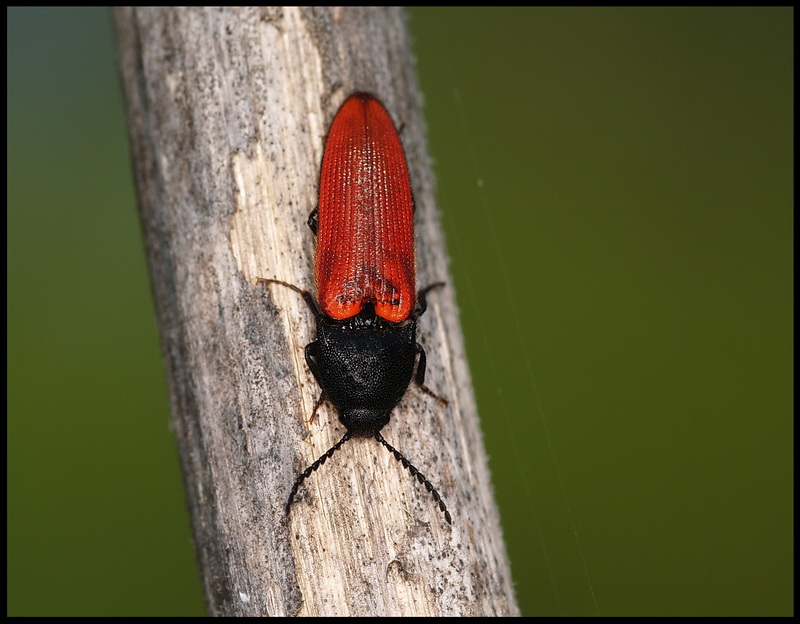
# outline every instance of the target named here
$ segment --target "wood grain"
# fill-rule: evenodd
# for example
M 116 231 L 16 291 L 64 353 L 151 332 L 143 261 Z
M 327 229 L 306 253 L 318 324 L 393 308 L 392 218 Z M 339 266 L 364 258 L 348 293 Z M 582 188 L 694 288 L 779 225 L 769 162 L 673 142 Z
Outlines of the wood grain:
M 352 440 L 305 483 L 289 519 L 283 511 L 289 491 L 296 476 L 345 432 L 330 406 L 324 406 L 314 422 L 307 421 L 320 390 L 303 361 L 303 346 L 312 340 L 313 320 L 300 297 L 288 289 L 256 285 L 257 277 L 276 278 L 313 290 L 313 238 L 305 222 L 315 204 L 324 137 L 336 109 L 353 90 L 378 95 L 401 126 L 416 200 L 418 284 L 449 279 L 408 35 L 402 10 L 391 8 L 123 8 L 115 10 L 120 69 L 126 98 L 132 158 L 170 394 L 174 428 L 183 469 L 201 575 L 211 615 L 448 616 L 518 615 L 480 432 L 452 287 L 433 291 L 418 336 L 428 354 L 427 386 L 451 400 L 447 408 L 412 386 L 382 433 L 433 481 L 453 513 L 453 527 L 447 525 L 430 497 L 374 439 Z

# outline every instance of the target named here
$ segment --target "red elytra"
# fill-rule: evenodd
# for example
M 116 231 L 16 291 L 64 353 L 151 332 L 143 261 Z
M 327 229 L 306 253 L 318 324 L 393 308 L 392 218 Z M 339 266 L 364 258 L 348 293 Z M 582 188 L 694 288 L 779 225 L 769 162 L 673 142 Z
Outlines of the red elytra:
M 365 303 L 372 302 L 377 315 L 390 322 L 404 321 L 412 315 L 416 303 L 414 229 L 414 206 L 407 164 L 399 135 L 390 116 L 379 100 L 369 94 L 355 93 L 344 102 L 331 125 L 323 157 L 319 187 L 317 250 L 315 274 L 318 302 L 323 312 L 334 319 L 348 319 L 357 315 Z

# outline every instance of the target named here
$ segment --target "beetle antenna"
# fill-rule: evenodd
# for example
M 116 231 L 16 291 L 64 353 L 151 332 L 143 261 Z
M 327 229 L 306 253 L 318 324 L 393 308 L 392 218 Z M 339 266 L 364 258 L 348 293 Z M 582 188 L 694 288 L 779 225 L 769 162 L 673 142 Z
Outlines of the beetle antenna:
M 293 486 L 286 505 L 286 514 L 288 515 L 295 496 L 300 486 L 310 475 L 327 461 L 336 451 L 340 449 L 342 445 L 354 436 L 348 431 L 344 436 L 325 453 L 305 470 L 297 479 Z
M 378 431 L 374 437 L 410 472 L 412 476 L 425 486 L 426 490 L 430 493 L 440 509 L 443 513 L 447 523 L 452 525 L 451 516 L 444 502 L 438 492 L 424 475 L 397 450 L 388 443 Z

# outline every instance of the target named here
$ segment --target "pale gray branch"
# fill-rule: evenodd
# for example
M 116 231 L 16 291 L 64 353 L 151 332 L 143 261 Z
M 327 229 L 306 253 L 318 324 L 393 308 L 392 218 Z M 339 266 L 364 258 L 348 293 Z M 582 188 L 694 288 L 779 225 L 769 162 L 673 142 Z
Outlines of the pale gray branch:
M 316 203 L 316 187 L 325 133 L 339 105 L 354 90 L 377 94 L 402 128 L 416 199 L 418 284 L 449 279 L 404 13 L 396 8 L 272 8 L 122 8 L 115 15 L 139 203 L 170 390 L 174 431 L 178 441 L 201 574 L 211 615 L 450 616 L 517 615 L 516 608 L 463 348 L 452 286 L 431 292 L 418 337 L 429 355 L 426 385 L 451 401 L 447 407 L 412 386 L 382 434 L 431 480 L 452 510 L 453 526 L 448 526 L 430 496 L 379 443 L 370 439 L 352 439 L 303 485 L 289 519 L 283 510 L 297 474 L 327 450 L 345 431 L 327 403 L 313 422 L 307 421 L 320 390 L 303 361 L 303 346 L 313 339 L 313 320 L 300 296 L 288 289 L 255 284 L 258 278 L 277 278 L 311 290 L 314 240 L 305 222 Z

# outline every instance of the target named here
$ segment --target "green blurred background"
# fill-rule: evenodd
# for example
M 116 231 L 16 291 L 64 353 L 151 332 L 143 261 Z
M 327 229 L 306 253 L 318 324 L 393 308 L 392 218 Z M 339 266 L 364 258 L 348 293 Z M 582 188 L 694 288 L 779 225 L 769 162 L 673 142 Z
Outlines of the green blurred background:
M 793 613 L 793 64 L 792 8 L 665 9 L 415 9 L 409 11 L 456 291 L 519 602 L 524 615 L 789 615 Z M 8 9 L 8 170 L 8 614 L 13 615 L 203 615 L 204 609 L 169 418 L 166 387 L 138 223 L 109 13 L 101 9 Z

